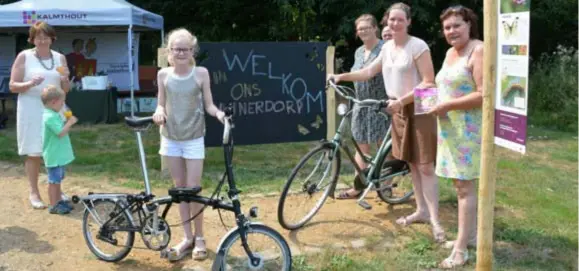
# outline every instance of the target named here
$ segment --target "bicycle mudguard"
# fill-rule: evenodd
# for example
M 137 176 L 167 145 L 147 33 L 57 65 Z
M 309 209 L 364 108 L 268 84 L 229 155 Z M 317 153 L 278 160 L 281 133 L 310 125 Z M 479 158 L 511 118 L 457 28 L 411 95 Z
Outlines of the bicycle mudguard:
M 211 268 L 212 271 L 225 271 L 226 266 L 222 266 L 224 256 L 225 252 L 222 246 L 227 238 L 232 235 L 234 234 L 238 234 L 239 227 L 237 226 L 230 230 L 222 237 L 216 250 L 216 256 Z M 266 226 L 264 223 L 260 222 L 249 222 L 250 226 L 248 227 L 251 227 L 251 225 L 261 225 Z
M 323 140 L 320 140 L 320 144 L 326 147 L 334 149 L 336 147 L 336 143 L 332 142 L 325 139 L 321 139 Z M 329 192 L 329 194 L 328 196 L 333 199 L 335 199 L 335 190 L 337 186 L 337 181 L 333 183 L 332 182 L 332 186 Z M 340 150 L 339 148 L 335 154 L 337 156 L 341 155 L 340 154 Z M 331 158 L 334 159 L 335 157 Z

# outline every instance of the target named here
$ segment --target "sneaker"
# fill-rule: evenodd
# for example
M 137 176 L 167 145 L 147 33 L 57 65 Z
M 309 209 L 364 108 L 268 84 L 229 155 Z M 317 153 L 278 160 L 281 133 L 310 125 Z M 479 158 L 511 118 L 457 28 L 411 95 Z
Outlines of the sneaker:
M 62 192 L 61 194 L 61 198 L 64 204 L 65 203 L 66 205 L 69 209 L 74 210 L 74 208 L 73 204 L 72 204 L 70 199 L 66 194 Z
M 62 200 L 58 203 L 67 209 L 69 210 L 69 212 L 73 210 L 74 208 L 70 202 L 68 201 L 67 201 Z
M 48 210 L 50 214 L 66 214 L 70 213 L 70 209 L 65 205 L 64 205 L 60 202 L 59 201 L 56 205 L 52 206 L 49 207 Z

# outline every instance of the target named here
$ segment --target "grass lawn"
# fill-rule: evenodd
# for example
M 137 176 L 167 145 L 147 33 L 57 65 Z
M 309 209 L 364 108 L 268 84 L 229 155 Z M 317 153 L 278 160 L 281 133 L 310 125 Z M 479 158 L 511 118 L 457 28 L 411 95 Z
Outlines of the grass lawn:
M 539 140 L 529 140 L 528 145 L 528 154 L 523 156 L 498 147 L 498 169 L 496 187 L 495 241 L 495 270 L 577 270 L 578 240 L 578 198 L 577 151 L 578 147 L 576 134 L 551 131 L 530 127 L 529 134 L 534 137 L 547 136 Z M 113 184 L 143 189 L 135 135 L 121 124 L 113 125 L 80 126 L 75 128 L 71 135 L 77 159 L 71 167 L 71 174 L 85 176 L 88 181 L 107 181 Z M 432 245 L 428 236 L 413 234 L 402 248 L 385 248 L 379 251 L 360 250 L 346 251 L 329 250 L 316 255 L 295 257 L 294 264 L 297 270 L 412 270 L 433 268 L 449 252 Z M 298 159 L 316 142 L 301 143 L 236 146 L 234 157 L 235 171 L 239 186 L 245 193 L 278 192 Z M 144 135 L 145 148 L 153 187 L 170 187 L 170 180 L 161 180 L 158 150 L 158 130 L 152 129 Z M 210 189 L 220 177 L 224 168 L 221 148 L 208 148 L 203 186 Z M 0 130 L 0 160 L 19 163 L 20 159 L 16 153 L 16 137 L 14 129 Z M 450 182 L 446 180 L 440 180 L 441 207 L 456 213 L 456 196 Z M 456 221 L 448 221 L 448 231 L 453 237 L 456 233 Z M 351 166 L 345 165 L 346 181 L 352 173 Z M 470 250 L 473 258 L 476 251 Z M 473 269 L 472 264 L 466 268 Z
M 543 136 L 541 140 L 528 142 L 528 154 L 524 156 L 498 147 L 498 168 L 496 184 L 496 207 L 494 229 L 495 270 L 577 270 L 578 240 L 578 186 L 577 157 L 578 143 L 576 134 L 555 132 L 530 127 L 529 135 L 536 137 Z M 308 258 L 298 257 L 295 262 L 299 270 L 422 270 L 436 267 L 437 263 L 448 255 L 448 251 L 439 248 L 432 244 L 430 238 L 417 233 L 403 248 L 389 248 L 376 252 L 354 250 L 346 253 L 329 250 L 322 254 Z M 440 202 L 441 208 L 450 207 L 455 213 L 457 207 L 456 196 L 449 180 L 440 180 L 441 197 Z M 452 221 L 449 232 L 456 237 L 456 221 Z M 471 257 L 476 257 L 475 250 L 470 250 Z M 474 269 L 474 265 L 470 264 L 465 270 Z

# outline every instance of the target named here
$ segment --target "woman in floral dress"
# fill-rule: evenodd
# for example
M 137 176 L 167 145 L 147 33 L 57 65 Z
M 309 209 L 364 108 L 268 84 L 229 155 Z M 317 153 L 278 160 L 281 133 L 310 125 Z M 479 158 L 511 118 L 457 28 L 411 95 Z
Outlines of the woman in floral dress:
M 440 16 L 446 41 L 452 46 L 448 51 L 442 68 L 436 76 L 436 83 L 439 91 L 438 96 L 438 105 L 430 112 L 438 117 L 438 140 L 436 174 L 441 177 L 452 179 L 457 192 L 458 202 L 458 235 L 456 241 L 447 241 L 445 247 L 452 248 L 451 255 L 440 264 L 440 268 L 452 268 L 466 264 L 468 257 L 467 245 L 472 246 L 476 244 L 476 187 L 475 180 L 479 179 L 481 138 L 482 107 L 482 77 L 483 43 L 478 39 L 476 14 L 471 10 L 461 6 L 455 6 L 444 11 Z

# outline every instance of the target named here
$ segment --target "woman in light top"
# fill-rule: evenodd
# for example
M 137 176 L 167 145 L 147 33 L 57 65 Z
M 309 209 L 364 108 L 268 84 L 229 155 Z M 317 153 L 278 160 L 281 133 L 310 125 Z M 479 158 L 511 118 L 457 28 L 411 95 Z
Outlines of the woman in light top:
M 158 73 L 158 105 L 153 116 L 154 121 L 160 126 L 161 139 L 159 154 L 166 157 L 168 164 L 169 170 L 176 187 L 200 187 L 205 153 L 204 137 L 205 133 L 205 111 L 222 122 L 225 114 L 214 105 L 210 87 L 210 77 L 207 68 L 195 66 L 194 52 L 197 48 L 197 38 L 185 29 L 178 29 L 171 32 L 168 36 L 167 47 L 168 51 L 168 61 L 171 67 L 161 69 Z M 203 213 L 198 214 L 202 207 L 200 203 L 179 203 L 179 210 L 182 221 L 188 221 L 183 224 L 185 238 L 178 244 L 168 250 L 167 256 L 170 261 L 180 260 L 191 251 L 195 260 L 202 260 L 207 258 L 206 244 L 203 235 Z M 192 233 L 190 219 L 195 216 L 195 234 Z
M 414 115 L 414 88 L 434 87 L 434 70 L 428 45 L 422 40 L 407 33 L 410 25 L 410 7 L 403 3 L 395 3 L 385 13 L 382 24 L 388 25 L 392 32 L 393 38 L 385 43 L 378 58 L 370 65 L 358 71 L 328 76 L 336 81 L 364 81 L 381 72 L 384 78 L 385 85 L 388 95 L 391 99 L 386 110 L 392 115 L 392 154 L 394 158 L 408 162 L 411 168 L 413 184 L 417 209 L 413 214 L 396 219 L 398 224 L 405 226 L 418 222 L 431 222 L 433 235 L 436 242 L 443 242 L 445 238 L 444 231 L 439 222 L 438 215 L 438 180 L 434 173 L 434 163 L 436 156 L 436 120 L 430 115 Z

